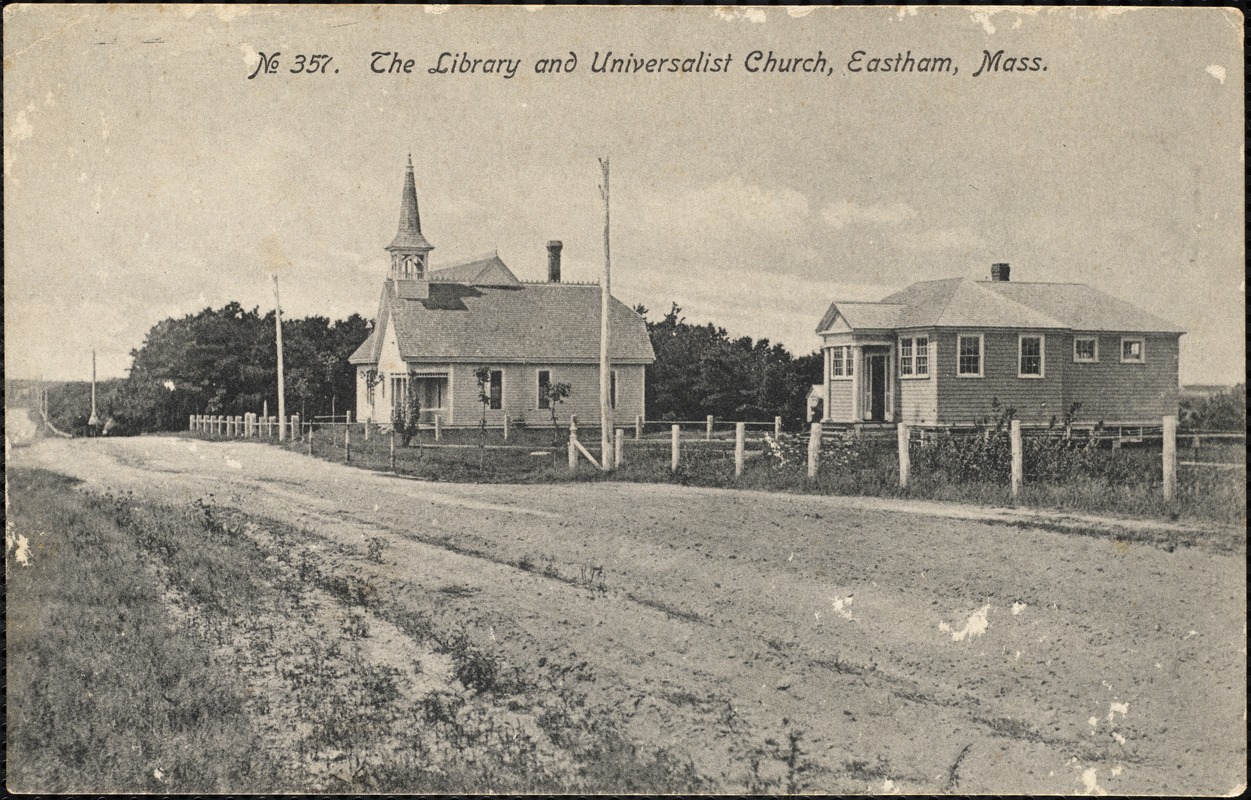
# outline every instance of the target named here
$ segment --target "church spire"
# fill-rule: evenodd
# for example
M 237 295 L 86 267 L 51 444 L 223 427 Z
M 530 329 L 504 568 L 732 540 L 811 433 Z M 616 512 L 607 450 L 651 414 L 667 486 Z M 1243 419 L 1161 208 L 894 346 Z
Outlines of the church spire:
M 404 289 L 405 294 L 412 294 L 414 298 L 424 298 L 428 291 L 428 280 L 429 254 L 433 247 L 421 233 L 420 220 L 415 185 L 414 171 L 410 154 L 407 164 L 401 200 L 401 212 L 397 235 L 385 249 L 391 254 L 391 278 L 398 282 L 406 282 Z
M 433 248 L 421 233 L 421 228 L 418 203 L 416 194 L 414 172 L 410 154 L 408 158 L 401 201 L 401 212 L 397 234 L 388 249 L 420 249 L 427 252 Z

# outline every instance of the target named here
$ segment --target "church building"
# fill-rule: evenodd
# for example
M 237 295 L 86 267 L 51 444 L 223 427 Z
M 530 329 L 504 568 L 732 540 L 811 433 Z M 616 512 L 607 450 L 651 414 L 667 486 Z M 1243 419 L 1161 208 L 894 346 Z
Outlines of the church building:
M 580 423 L 597 426 L 600 418 L 599 367 L 601 298 L 599 285 L 561 283 L 561 241 L 548 241 L 548 279 L 544 282 L 520 281 L 496 253 L 432 268 L 430 254 L 434 248 L 422 232 L 411 157 L 405 173 L 398 232 L 386 249 L 390 255 L 390 272 L 384 281 L 373 331 L 349 359 L 357 372 L 357 419 L 390 425 L 395 410 L 405 408 L 409 391 L 418 393 L 423 424 L 432 424 L 436 414 L 447 427 L 478 426 L 485 406 L 488 427 L 503 426 L 506 414 L 513 423 L 551 424 L 547 387 L 558 382 L 570 384 L 571 395 L 555 409 L 562 425 L 575 413 Z M 640 315 L 614 298 L 610 299 L 611 425 L 632 425 L 637 415 L 644 415 L 644 369 L 656 360 L 645 323 Z M 482 367 L 489 371 L 484 405 L 475 373 Z

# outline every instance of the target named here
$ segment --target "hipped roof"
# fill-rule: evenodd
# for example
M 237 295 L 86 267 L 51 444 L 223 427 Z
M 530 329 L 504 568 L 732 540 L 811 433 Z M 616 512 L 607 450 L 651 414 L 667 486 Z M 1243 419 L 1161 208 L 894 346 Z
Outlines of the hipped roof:
M 825 332 L 841 316 L 853 330 L 931 328 L 938 327 L 983 328 L 1063 329 L 1096 332 L 1148 332 L 1185 333 L 1179 326 L 1084 284 L 1030 283 L 1003 281 L 976 281 L 960 278 L 915 283 L 877 303 L 834 301 L 823 317 L 816 332 Z

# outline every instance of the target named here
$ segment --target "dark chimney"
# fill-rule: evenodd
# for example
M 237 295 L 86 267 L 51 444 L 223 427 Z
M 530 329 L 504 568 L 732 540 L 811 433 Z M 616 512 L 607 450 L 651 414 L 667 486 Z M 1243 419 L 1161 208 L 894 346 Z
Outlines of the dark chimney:
M 991 270 L 991 280 L 997 282 L 1008 282 L 1010 279 L 1010 267 L 1008 263 L 993 263 Z
M 552 240 L 547 243 L 548 257 L 548 271 L 549 275 L 548 279 L 550 283 L 561 283 L 561 256 L 562 242 L 557 240 Z

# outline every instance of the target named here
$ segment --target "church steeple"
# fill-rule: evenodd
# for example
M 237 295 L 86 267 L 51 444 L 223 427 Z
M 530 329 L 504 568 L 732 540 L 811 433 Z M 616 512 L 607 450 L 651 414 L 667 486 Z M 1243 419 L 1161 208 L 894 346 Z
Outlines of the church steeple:
M 407 164 L 401 202 L 401 213 L 396 236 L 386 248 L 391 255 L 391 278 L 398 281 L 414 281 L 424 285 L 410 287 L 419 291 L 424 296 L 428 287 L 429 254 L 433 247 L 422 234 L 415 185 L 414 172 L 410 154 Z

